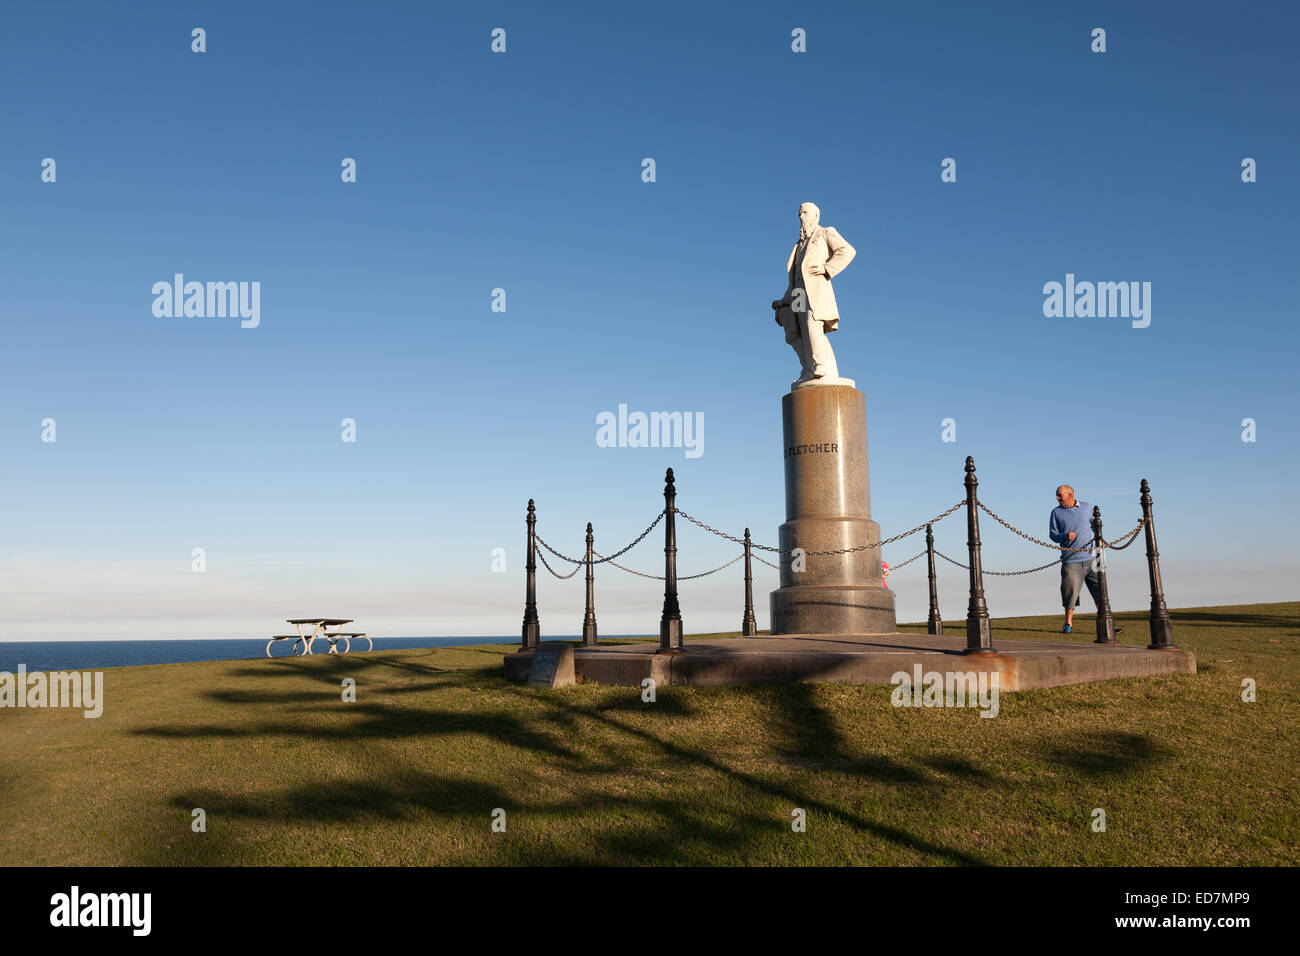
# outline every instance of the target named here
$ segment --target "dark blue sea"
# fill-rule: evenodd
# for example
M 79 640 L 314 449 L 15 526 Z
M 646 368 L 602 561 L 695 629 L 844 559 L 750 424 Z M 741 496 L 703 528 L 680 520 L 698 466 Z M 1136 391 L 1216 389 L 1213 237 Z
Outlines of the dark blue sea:
M 266 659 L 266 639 L 82 641 L 34 642 L 0 642 L 0 671 L 15 672 L 20 662 L 30 671 L 103 669 L 123 666 L 259 658 Z M 519 644 L 519 636 L 503 637 L 380 637 L 374 639 L 374 652 L 414 648 L 431 648 L 485 644 Z M 291 656 L 291 641 L 280 641 L 272 649 L 273 657 Z M 313 645 L 313 655 L 325 654 L 329 649 L 326 641 L 319 639 Z M 352 653 L 365 653 L 367 646 L 363 640 L 352 644 Z M 558 636 L 547 639 L 566 639 Z

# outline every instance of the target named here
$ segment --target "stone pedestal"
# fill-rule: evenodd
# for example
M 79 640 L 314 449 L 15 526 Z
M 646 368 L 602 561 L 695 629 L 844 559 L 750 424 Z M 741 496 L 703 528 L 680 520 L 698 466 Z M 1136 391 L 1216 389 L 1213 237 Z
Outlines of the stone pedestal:
M 779 529 L 779 546 L 784 549 L 802 548 L 805 552 L 830 551 L 857 547 L 880 540 L 877 522 L 871 521 L 865 403 L 864 395 L 851 385 L 819 384 L 797 387 L 782 398 L 786 508 L 786 521 Z M 829 555 L 807 554 L 800 571 L 791 555 L 780 555 L 780 588 L 771 593 L 771 634 L 877 634 L 897 632 L 893 592 L 883 586 L 880 547 L 872 547 L 849 554 Z

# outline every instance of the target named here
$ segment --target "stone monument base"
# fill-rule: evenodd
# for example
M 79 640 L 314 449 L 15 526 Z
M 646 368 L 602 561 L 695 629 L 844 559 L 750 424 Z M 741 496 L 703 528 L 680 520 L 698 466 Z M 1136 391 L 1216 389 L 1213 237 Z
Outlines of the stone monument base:
M 888 588 L 868 586 L 795 586 L 772 591 L 770 597 L 771 631 L 774 636 L 801 634 L 843 634 L 874 635 L 893 634 L 896 630 L 895 596 Z
M 770 594 L 771 635 L 842 634 L 846 635 L 891 634 L 896 631 L 894 595 L 883 583 L 879 525 L 870 518 L 870 506 L 865 399 L 861 390 L 836 382 L 806 384 L 785 395 L 782 401 L 786 506 L 787 519 L 778 530 L 780 557 L 780 588 Z
M 682 652 L 671 655 L 657 654 L 655 642 L 576 648 L 574 655 L 575 670 L 583 682 L 642 688 L 647 677 L 661 686 L 783 683 L 806 681 L 892 685 L 898 672 L 913 673 L 918 664 L 923 672 L 999 673 L 1001 693 L 1119 678 L 1197 672 L 1194 653 L 1180 649 L 1155 651 L 1132 645 L 1098 645 L 1089 640 L 1059 641 L 998 639 L 996 654 L 966 656 L 961 621 L 947 622 L 951 632 L 937 636 L 916 632 L 887 635 L 799 635 L 698 639 L 687 639 Z M 535 652 L 521 651 L 504 656 L 505 676 L 513 680 L 528 679 Z M 1141 632 L 1142 623 L 1128 625 Z

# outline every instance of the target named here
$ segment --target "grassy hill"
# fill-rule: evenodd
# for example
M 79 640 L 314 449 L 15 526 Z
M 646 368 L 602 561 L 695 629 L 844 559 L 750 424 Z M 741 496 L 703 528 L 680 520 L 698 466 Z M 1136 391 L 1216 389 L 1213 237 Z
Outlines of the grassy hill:
M 1296 754 L 1300 752 L 1300 603 L 1174 610 L 1175 640 L 1197 654 L 1199 674 L 1119 680 L 1003 695 L 997 719 L 981 719 L 975 710 L 892 708 L 886 687 L 823 684 L 711 688 L 662 688 L 651 705 L 634 689 L 587 685 L 546 692 L 504 682 L 500 657 L 511 647 L 473 647 L 122 668 L 105 671 L 105 714 L 92 721 L 77 711 L 0 709 L 0 853 L 8 864 L 278 865 L 465 864 L 846 864 L 1293 865 L 1300 862 Z M 1061 640 L 1057 617 L 995 620 L 994 638 Z M 1144 613 L 1122 613 L 1123 643 L 1147 643 Z M 206 810 L 207 833 L 191 832 L 192 809 Z M 1091 617 L 1078 616 L 1074 641 L 1089 641 Z M 1258 682 L 1256 703 L 1240 699 L 1246 676 Z M 807 832 L 791 832 L 793 809 L 806 810 Z M 356 680 L 356 703 L 342 702 L 341 682 Z M 505 809 L 506 832 L 491 831 L 493 809 Z M 1106 812 L 1106 832 L 1090 829 L 1094 807 Z

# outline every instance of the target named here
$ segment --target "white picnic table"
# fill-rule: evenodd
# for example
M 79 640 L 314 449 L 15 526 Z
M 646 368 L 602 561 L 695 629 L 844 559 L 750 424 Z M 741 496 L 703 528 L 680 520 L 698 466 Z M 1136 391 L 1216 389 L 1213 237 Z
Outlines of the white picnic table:
M 367 634 L 360 632 L 343 632 L 337 629 L 353 622 L 352 619 L 314 618 L 286 619 L 288 623 L 296 625 L 297 635 L 276 635 L 269 640 L 266 649 L 266 656 L 271 657 L 271 647 L 279 640 L 293 640 L 293 655 L 312 655 L 312 645 L 317 638 L 325 638 L 329 643 L 329 654 L 340 653 L 337 646 L 339 641 L 344 641 L 343 653 L 350 653 L 351 637 L 364 638 L 369 644 L 368 650 L 373 650 L 373 641 Z M 304 632 L 305 627 L 311 627 L 310 635 Z

